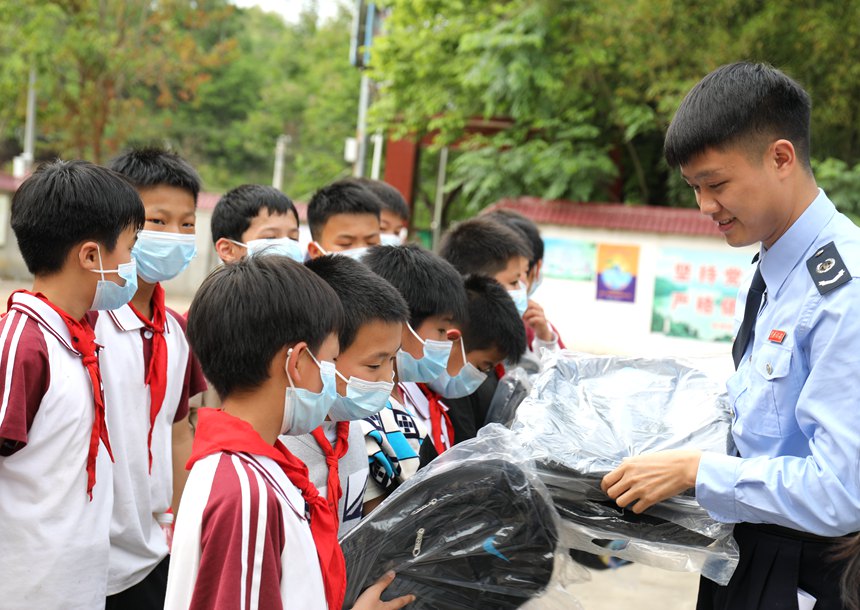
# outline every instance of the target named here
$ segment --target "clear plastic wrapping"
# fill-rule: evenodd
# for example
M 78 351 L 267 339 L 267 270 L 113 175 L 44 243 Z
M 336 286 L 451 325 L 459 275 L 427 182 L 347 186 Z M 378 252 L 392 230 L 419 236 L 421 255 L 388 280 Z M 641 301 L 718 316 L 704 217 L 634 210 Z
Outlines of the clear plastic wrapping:
M 499 381 L 487 411 L 486 419 L 484 425 L 497 423 L 509 428 L 515 419 L 517 408 L 528 395 L 531 388 L 529 376 L 523 368 L 517 367 L 508 371 Z
M 723 453 L 735 452 L 730 433 L 731 413 L 723 386 L 699 371 L 675 360 L 586 355 L 563 351 L 545 354 L 542 371 L 528 397 L 520 404 L 513 429 L 518 439 L 537 463 L 540 477 L 549 490 L 563 522 L 560 539 L 569 547 L 597 554 L 609 554 L 628 560 L 669 569 L 696 571 L 721 584 L 727 583 L 738 562 L 737 546 L 731 536 L 732 526 L 714 521 L 689 492 L 667 500 L 638 515 L 617 506 L 600 488 L 600 480 L 626 457 L 670 449 L 692 448 Z
M 586 572 L 571 562 L 561 541 L 561 523 L 548 491 L 538 477 L 533 463 L 527 458 L 509 430 L 492 425 L 475 438 L 453 447 L 407 481 L 340 541 L 347 564 L 347 591 L 344 608 L 351 608 L 359 594 L 388 570 L 397 571 L 397 578 L 384 595 L 384 600 L 411 593 L 417 598 L 409 607 L 416 610 L 444 609 L 457 610 L 498 610 L 518 608 L 530 600 L 541 598 L 540 607 L 548 610 L 580 607 L 565 586 L 588 578 Z

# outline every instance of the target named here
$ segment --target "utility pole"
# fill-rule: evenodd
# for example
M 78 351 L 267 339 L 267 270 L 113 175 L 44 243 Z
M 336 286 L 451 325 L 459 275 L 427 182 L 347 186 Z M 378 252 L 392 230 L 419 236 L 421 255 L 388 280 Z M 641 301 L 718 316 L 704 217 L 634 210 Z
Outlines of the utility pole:
M 373 153 L 370 177 L 374 180 L 380 180 L 384 139 L 381 133 L 378 132 L 371 137 L 373 144 Z
M 36 106 L 36 71 L 35 66 L 31 66 L 29 74 L 27 102 L 24 139 L 24 149 L 22 154 L 16 157 L 13 161 L 13 173 L 15 177 L 23 177 L 28 174 L 33 165 L 35 150 Z
M 288 135 L 282 134 L 277 137 L 275 152 L 274 167 L 272 186 L 281 191 L 283 186 L 284 160 L 287 147 L 291 142 L 291 137 Z
M 367 133 L 367 113 L 370 101 L 370 90 L 371 82 L 369 77 L 364 70 L 361 77 L 356 139 L 358 148 L 357 155 L 357 159 L 354 168 L 354 177 L 363 177 L 366 172 L 369 139 Z
M 432 233 L 432 248 L 434 252 L 438 251 L 441 234 L 442 224 L 442 214 L 444 203 L 446 175 L 448 156 L 448 147 L 446 146 L 441 149 L 440 154 L 437 178 L 435 199 L 434 203 L 433 218 L 431 225 Z

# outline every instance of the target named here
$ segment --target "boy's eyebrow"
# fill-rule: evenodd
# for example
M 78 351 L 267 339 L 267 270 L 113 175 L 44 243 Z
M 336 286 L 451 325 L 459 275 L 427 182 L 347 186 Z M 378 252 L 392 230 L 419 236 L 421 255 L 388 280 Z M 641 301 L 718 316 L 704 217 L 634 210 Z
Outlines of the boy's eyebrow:
M 696 174 L 691 178 L 684 174 L 682 170 L 681 175 L 686 181 L 691 179 L 696 180 L 700 180 L 708 178 L 717 175 L 721 172 L 721 167 L 716 169 L 711 169 L 705 170 Z

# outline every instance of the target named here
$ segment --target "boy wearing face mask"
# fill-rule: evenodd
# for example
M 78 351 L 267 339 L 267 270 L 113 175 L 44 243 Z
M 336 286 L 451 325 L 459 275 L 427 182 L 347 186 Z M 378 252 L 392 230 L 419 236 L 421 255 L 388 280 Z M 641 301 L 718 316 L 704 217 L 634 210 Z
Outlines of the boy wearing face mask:
M 308 468 L 278 440 L 279 435 L 304 435 L 321 425 L 337 400 L 335 365 L 343 310 L 335 292 L 310 270 L 282 255 L 245 257 L 215 270 L 200 287 L 189 310 L 189 341 L 200 358 L 204 372 L 221 397 L 222 409 L 200 409 L 190 464 L 191 471 L 183 495 L 175 534 L 165 607 L 169 609 L 200 609 L 246 607 L 322 610 L 341 608 L 345 592 L 345 564 L 337 539 L 337 518 L 309 478 Z M 408 595 L 383 605 L 378 596 L 393 576 L 389 575 L 359 598 L 355 608 L 400 608 L 413 599 Z
M 308 223 L 313 241 L 308 244 L 308 252 L 311 259 L 328 254 L 341 254 L 354 258 L 359 258 L 370 248 L 380 244 L 380 224 L 381 204 L 377 196 L 356 179 L 342 179 L 318 190 L 312 197 L 308 205 Z
M 111 309 L 124 304 L 133 296 L 137 277 L 131 251 L 144 220 L 144 210 L 137 192 L 119 174 L 83 161 L 60 161 L 42 166 L 19 187 L 12 200 L 11 223 L 23 258 L 34 279 L 32 291 L 18 290 L 9 297 L 8 312 L 0 321 L 1 373 L 5 383 L 0 385 L 0 491 L 0 599 L 4 608 L 96 608 L 104 605 L 108 573 L 109 534 L 113 497 L 111 459 L 121 457 L 108 436 L 95 333 L 84 315 L 89 309 Z
M 192 435 L 188 419 L 190 397 L 206 389 L 204 379 L 185 337 L 185 318 L 165 306 L 165 294 L 161 283 L 180 274 L 196 255 L 195 234 L 196 201 L 201 181 L 193 168 L 179 156 L 156 148 L 130 150 L 113 161 L 110 166 L 135 186 L 144 205 L 146 222 L 132 253 L 137 266 L 138 287 L 130 303 L 106 312 L 90 314 L 101 349 L 99 356 L 103 374 L 107 420 L 117 454 L 114 472 L 114 497 L 106 609 L 162 609 L 166 587 L 169 545 L 164 531 L 169 531 L 187 475 L 184 465 L 190 454 Z
M 363 501 L 368 477 L 368 461 L 363 432 L 358 420 L 374 416 L 386 406 L 393 388 L 394 360 L 400 347 L 403 324 L 408 320 L 408 310 L 403 299 L 394 287 L 359 262 L 345 257 L 326 256 L 307 261 L 306 266 L 332 287 L 337 294 L 344 311 L 344 322 L 338 335 L 340 351 L 336 361 L 338 395 L 326 421 L 308 435 L 281 437 L 281 441 L 308 466 L 311 480 L 330 504 L 339 521 L 339 537 L 357 525 L 362 516 Z
M 421 443 L 452 443 L 454 439 L 449 436 L 447 406 L 440 401 L 429 404 L 417 384 L 435 380 L 446 370 L 454 344 L 448 338 L 448 333 L 458 328 L 466 316 L 466 296 L 461 277 L 451 265 L 438 256 L 416 245 L 384 246 L 371 250 L 361 259 L 371 270 L 394 286 L 403 297 L 409 307 L 409 322 L 404 326 L 401 338 L 402 344 L 395 361 L 397 384 L 392 392 L 388 407 L 363 423 L 367 444 L 371 473 L 365 498 L 365 511 L 371 510 L 401 483 L 418 470 Z
M 211 220 L 211 230 L 214 246 L 222 262 L 230 263 L 246 255 L 252 255 L 264 252 L 284 255 L 298 262 L 302 262 L 305 254 L 299 245 L 299 219 L 297 211 L 291 199 L 274 187 L 252 184 L 246 184 L 235 188 L 223 195 L 214 208 Z
M 360 178 L 360 183 L 376 195 L 381 205 L 380 216 L 380 244 L 385 245 L 401 245 L 405 243 L 409 225 L 410 211 L 407 202 L 396 188 L 382 181 L 365 178 Z
M 428 401 L 444 401 L 448 408 L 448 422 L 452 431 L 453 445 L 475 437 L 486 420 L 487 412 L 496 384 L 487 382 L 495 379 L 495 371 L 504 360 L 515 365 L 526 346 L 524 327 L 514 304 L 503 287 L 491 278 L 475 275 L 466 278 L 464 284 L 468 301 L 467 320 L 462 326 L 462 332 L 450 335 L 454 339 L 454 353 L 460 351 L 462 365 L 455 365 L 452 356 L 447 370 L 433 382 L 417 384 Z M 420 465 L 424 466 L 449 447 L 435 443 L 423 443 L 420 453 Z M 492 388 L 488 396 L 478 390 L 483 387 Z

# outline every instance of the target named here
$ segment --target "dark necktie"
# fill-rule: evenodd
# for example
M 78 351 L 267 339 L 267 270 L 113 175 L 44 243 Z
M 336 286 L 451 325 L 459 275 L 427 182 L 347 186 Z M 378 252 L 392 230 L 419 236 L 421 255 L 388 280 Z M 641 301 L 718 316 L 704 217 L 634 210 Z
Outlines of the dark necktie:
M 755 324 L 759 310 L 761 306 L 763 294 L 766 287 L 758 264 L 747 296 L 743 319 L 737 335 L 733 344 L 732 352 L 735 368 L 737 370 L 748 345 L 754 334 Z

